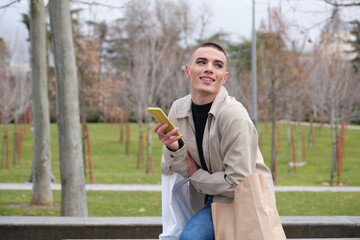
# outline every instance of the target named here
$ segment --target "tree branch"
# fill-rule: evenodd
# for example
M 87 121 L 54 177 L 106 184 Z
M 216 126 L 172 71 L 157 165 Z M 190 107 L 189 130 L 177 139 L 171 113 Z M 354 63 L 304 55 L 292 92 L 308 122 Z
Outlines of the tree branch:
M 0 6 L 0 9 L 6 8 L 17 2 L 20 2 L 20 0 L 14 0 L 14 1 L 2 6 Z
M 347 7 L 356 6 L 360 6 L 360 2 L 357 2 L 355 1 L 351 3 L 338 3 L 337 0 L 323 0 L 327 3 L 334 6 L 341 7 Z
M 77 2 L 81 4 L 91 5 L 92 7 L 92 5 L 105 7 L 110 8 L 121 9 L 125 7 L 123 6 L 116 6 L 100 3 L 94 1 L 92 2 L 85 1 L 79 0 L 73 0 L 73 2 Z

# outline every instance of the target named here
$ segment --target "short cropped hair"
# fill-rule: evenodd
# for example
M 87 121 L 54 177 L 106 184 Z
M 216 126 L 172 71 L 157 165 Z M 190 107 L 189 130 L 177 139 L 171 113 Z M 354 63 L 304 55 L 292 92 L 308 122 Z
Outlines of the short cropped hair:
M 216 49 L 222 52 L 225 56 L 226 57 L 227 57 L 226 53 L 222 47 L 220 45 L 213 42 L 206 42 L 201 44 L 197 47 L 196 47 L 194 51 L 193 50 L 193 54 L 197 49 L 204 47 L 211 47 Z

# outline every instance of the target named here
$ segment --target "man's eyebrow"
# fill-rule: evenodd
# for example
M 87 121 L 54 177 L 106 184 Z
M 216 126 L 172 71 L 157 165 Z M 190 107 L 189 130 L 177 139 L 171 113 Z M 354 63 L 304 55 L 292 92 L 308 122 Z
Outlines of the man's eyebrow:
M 203 60 L 207 61 L 208 59 L 204 57 L 199 57 L 195 60 Z M 221 60 L 217 60 L 213 61 L 216 63 L 220 63 L 224 65 L 224 62 Z
M 220 63 L 224 65 L 224 62 L 220 60 L 215 60 L 216 63 Z
M 208 59 L 203 57 L 199 57 L 195 60 L 203 60 L 207 61 Z

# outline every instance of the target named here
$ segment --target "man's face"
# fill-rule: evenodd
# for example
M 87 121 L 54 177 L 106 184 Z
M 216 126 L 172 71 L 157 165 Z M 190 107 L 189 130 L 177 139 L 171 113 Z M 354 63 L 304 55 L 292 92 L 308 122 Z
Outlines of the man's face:
M 228 72 L 226 72 L 227 62 L 226 57 L 224 53 L 212 47 L 202 47 L 197 49 L 192 56 L 190 64 L 185 67 L 185 72 L 186 76 L 190 79 L 190 86 L 192 98 L 195 104 L 203 104 L 208 103 L 214 100 L 221 87 L 226 81 L 228 76 Z

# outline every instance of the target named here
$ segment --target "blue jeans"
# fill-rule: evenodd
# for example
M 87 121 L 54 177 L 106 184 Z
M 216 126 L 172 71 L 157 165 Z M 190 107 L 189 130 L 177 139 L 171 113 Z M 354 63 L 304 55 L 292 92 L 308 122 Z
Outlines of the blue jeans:
M 202 209 L 193 216 L 191 218 L 183 230 L 183 231 L 180 236 L 180 240 L 213 240 L 214 238 L 214 232 L 212 219 L 211 206 L 212 198 L 206 202 L 206 203 L 204 208 Z

